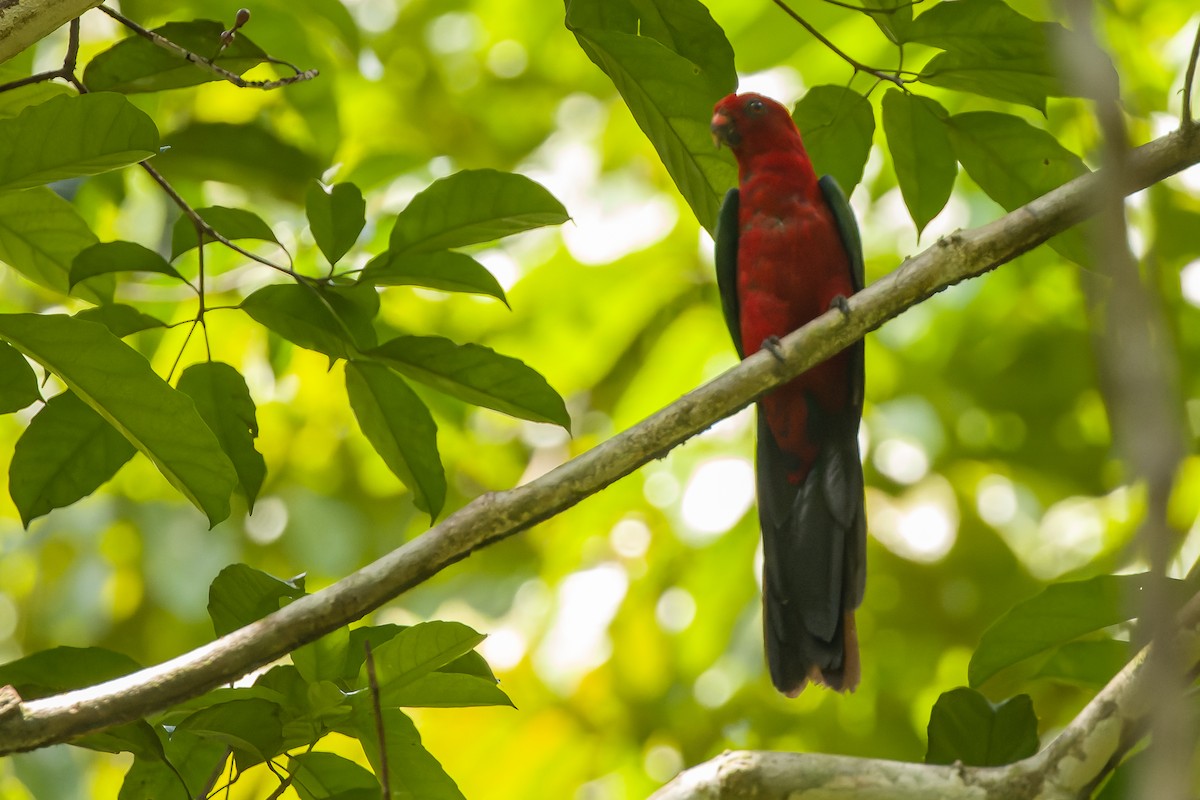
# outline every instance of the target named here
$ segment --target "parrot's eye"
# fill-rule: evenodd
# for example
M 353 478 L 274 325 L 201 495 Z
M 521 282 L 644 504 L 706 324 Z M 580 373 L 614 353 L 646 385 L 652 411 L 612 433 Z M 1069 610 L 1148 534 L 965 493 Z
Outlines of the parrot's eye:
M 765 105 L 761 99 L 754 98 L 748 101 L 746 105 L 746 109 L 753 114 L 759 114 L 763 112 L 765 108 Z

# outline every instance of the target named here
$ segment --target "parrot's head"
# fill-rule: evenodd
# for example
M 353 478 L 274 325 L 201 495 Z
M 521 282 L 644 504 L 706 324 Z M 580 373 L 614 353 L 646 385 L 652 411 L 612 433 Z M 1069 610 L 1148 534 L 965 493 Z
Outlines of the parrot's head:
M 799 143 L 799 134 L 788 110 L 781 104 L 767 97 L 755 93 L 729 94 L 715 105 L 711 125 L 714 142 L 718 147 L 722 144 L 729 146 L 738 156 L 757 150 L 777 147 L 781 144 L 792 141 Z

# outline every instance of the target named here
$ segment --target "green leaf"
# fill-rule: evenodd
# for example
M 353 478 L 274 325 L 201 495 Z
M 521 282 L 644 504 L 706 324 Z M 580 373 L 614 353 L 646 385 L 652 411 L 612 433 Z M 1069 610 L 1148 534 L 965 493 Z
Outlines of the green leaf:
M 25 700 L 34 699 L 89 686 L 126 675 L 141 669 L 141 665 L 127 655 L 99 647 L 76 647 L 61 646 L 37 652 L 0 666 L 0 685 L 12 685 Z
M 504 706 L 515 707 L 506 693 L 499 688 L 496 681 L 464 673 L 433 671 L 414 680 L 381 693 L 381 702 L 389 706 L 402 707 L 453 707 Z
M 425 749 L 418 732 L 410 719 L 398 709 L 384 708 L 380 717 L 383 729 L 385 752 L 381 753 L 376 718 L 368 694 L 362 693 L 356 697 L 354 714 L 348 721 L 338 724 L 335 729 L 359 741 L 373 769 L 378 775 L 386 758 L 391 784 L 391 799 L 396 800 L 465 800 L 455 783 L 446 773 L 434 756 Z
M 218 362 L 203 362 L 188 367 L 179 378 L 176 388 L 192 398 L 201 417 L 213 432 L 237 472 L 239 484 L 251 510 L 264 480 L 266 469 L 263 457 L 254 447 L 254 440 L 258 434 L 255 406 L 243 377 L 233 366 Z
M 170 737 L 164 737 L 162 743 L 166 759 L 135 758 L 126 775 L 117 800 L 159 800 L 163 798 L 199 797 L 211 790 L 210 782 L 213 771 L 226 762 L 227 754 L 225 745 L 213 740 L 203 739 L 181 731 L 174 731 Z M 182 776 L 187 789 L 179 783 Z
M 1060 145 L 1052 135 L 1014 116 L 995 112 L 969 112 L 952 116 L 945 121 L 956 156 L 968 174 L 986 194 L 1007 211 L 1011 211 L 1088 171 L 1081 159 Z M 1080 264 L 1089 264 L 1089 251 L 1082 227 L 1076 227 L 1049 240 L 1049 244 L 1062 255 Z
M 1064 644 L 1088 633 L 1129 620 L 1136 615 L 1134 597 L 1143 591 L 1148 580 L 1147 574 L 1131 575 L 1105 575 L 1082 581 L 1053 584 L 1034 597 L 1016 605 L 985 631 L 969 665 L 968 677 L 971 687 L 978 687 L 1001 670 L 1053 647 Z M 1181 600 L 1187 591 L 1184 582 L 1172 580 L 1168 584 Z
M 908 94 L 894 89 L 886 93 L 882 102 L 882 119 L 902 195 L 919 233 L 944 207 L 951 194 L 957 173 L 957 165 L 943 121 L 948 114 L 935 100 Z
M 292 786 L 303 800 L 377 800 L 380 796 L 380 782 L 370 771 L 348 759 L 333 753 L 316 751 L 303 753 L 290 757 L 289 772 L 292 777 Z
M 212 526 L 229 515 L 229 498 L 238 476 L 190 399 L 167 384 L 153 372 L 145 358 L 118 339 L 101 325 L 61 315 L 14 314 L 0 316 L 0 336 L 62 379 L 64 383 L 152 460 L 168 481 L 206 514 Z
M 314 239 L 330 264 L 335 264 L 352 247 L 365 224 L 365 202 L 358 187 L 350 183 L 335 184 L 328 190 L 317 181 L 310 185 L 306 197 L 306 214 Z
M 522 175 L 487 169 L 462 171 L 437 181 L 416 195 L 397 217 L 390 238 L 389 249 L 394 252 L 425 252 L 486 242 L 542 226 L 560 224 L 569 218 L 564 208 L 545 188 Z
M 913 3 L 909 0 L 863 0 L 862 5 L 865 9 L 877 9 L 877 11 L 866 11 L 889 40 L 894 43 L 900 44 L 910 40 L 909 29 L 913 21 Z
M 222 636 L 264 617 L 305 594 L 303 577 L 290 580 L 282 580 L 243 564 L 232 564 L 222 569 L 212 582 L 209 589 L 208 612 L 217 636 Z
M 714 104 L 738 86 L 731 48 L 723 32 L 700 3 L 693 1 L 648 3 L 625 0 L 571 0 L 567 4 L 566 24 L 590 59 L 607 74 L 621 94 L 635 121 L 651 142 L 679 190 L 703 227 L 713 234 L 721 199 L 728 188 L 736 183 L 736 168 L 730 154 L 712 146 L 710 123 Z M 672 21 L 655 23 L 659 17 Z
M 1106 638 L 1092 641 L 1073 641 L 1058 647 L 1037 672 L 1035 677 L 1064 681 L 1098 688 L 1106 684 L 1130 660 L 1131 646 L 1129 642 Z
M 408 627 L 373 651 L 373 656 L 377 686 L 384 702 L 393 693 L 471 651 L 486 637 L 461 623 L 446 621 L 429 621 Z M 366 664 L 359 672 L 357 685 L 362 688 L 369 685 Z
M 174 53 L 141 36 L 131 35 L 94 57 L 84 71 L 83 82 L 92 91 L 110 91 L 128 93 L 161 91 L 197 85 L 223 79 L 209 70 L 184 60 Z M 160 36 L 202 57 L 212 57 L 220 47 L 220 37 L 225 27 L 222 23 L 210 20 L 194 20 L 185 22 L 170 22 L 153 30 Z M 265 60 L 267 55 L 240 31 L 236 37 L 213 61 L 217 66 L 239 75 Z
M 435 423 L 426 406 L 404 381 L 384 367 L 370 362 L 352 361 L 346 364 L 346 385 L 349 401 L 363 433 L 391 471 L 413 492 L 415 505 L 435 519 L 442 509 L 446 492 L 445 474 L 438 454 Z
M 843 86 L 821 85 L 812 88 L 795 106 L 793 117 L 818 175 L 831 174 L 849 197 L 860 180 L 871 148 L 875 127 L 874 113 L 869 101 L 861 95 Z
M 497 298 L 507 305 L 505 294 L 498 281 L 483 265 L 470 256 L 454 251 L 438 251 L 427 253 L 396 253 L 386 251 L 368 263 L 359 277 L 359 283 L 377 285 L 411 285 L 446 291 L 481 294 Z
M 99 732 L 72 739 L 72 745 L 102 752 L 115 753 L 130 752 L 137 758 L 161 761 L 166 757 L 162 742 L 153 728 L 144 719 L 110 728 Z
M 9 472 L 9 491 L 26 527 L 33 520 L 55 509 L 68 506 L 91 493 L 108 480 L 135 454 L 135 448 L 110 423 L 72 392 L 65 392 L 51 399 L 32 420 L 16 443 Z
M 109 303 L 86 309 L 75 314 L 75 318 L 104 325 L 116 336 L 120 338 L 148 329 L 166 327 L 165 323 L 130 306 L 117 303 Z
M 932 709 L 928 729 L 928 748 L 925 761 L 931 764 L 951 764 L 959 762 L 967 766 L 1000 766 L 1013 763 L 1036 753 L 1038 746 L 1037 719 L 1029 696 L 1023 694 L 994 705 L 974 689 L 960 687 L 942 694 Z
M 254 239 L 271 242 L 282 246 L 268 224 L 252 212 L 241 209 L 214 206 L 196 209 L 200 217 L 216 231 L 230 240 Z M 196 230 L 190 219 L 182 215 L 175 223 L 172 233 L 171 261 L 198 245 Z
M 0 120 L 0 190 L 24 189 L 71 177 L 96 174 L 142 161 L 156 154 L 159 146 L 158 132 L 151 118 L 118 93 L 89 93 L 81 95 L 55 97 L 38 105 L 29 107 L 13 118 Z
M 294 344 L 337 358 L 349 359 L 358 351 L 371 348 L 376 341 L 372 321 L 379 309 L 379 298 L 374 288 L 369 286 L 343 287 L 318 287 L 296 284 L 282 284 L 263 287 L 243 300 L 241 306 L 252 318 Z
M 315 683 L 323 680 L 335 681 L 351 677 L 347 675 L 348 650 L 350 643 L 349 628 L 341 627 L 291 652 L 291 660 L 306 682 Z
M 0 193 L 0 260 L 37 284 L 65 295 L 70 291 L 69 274 L 72 262 L 78 253 L 97 242 L 97 238 L 72 204 L 45 187 L 38 187 L 20 192 Z M 111 301 L 113 282 L 111 278 L 92 280 L 77 290 L 78 295 L 101 301 Z
M 264 699 L 251 698 L 223 703 L 199 710 L 179 723 L 176 730 L 223 743 L 232 750 L 240 770 L 267 760 L 278 754 L 283 741 L 282 724 L 283 711 L 278 704 Z
M 94 244 L 78 253 L 73 260 L 70 270 L 69 282 L 72 287 L 79 282 L 103 274 L 122 272 L 153 272 L 168 275 L 183 281 L 183 276 L 163 258 L 155 252 L 135 243 L 123 241 Z
M 300 202 L 311 181 L 319 177 L 323 169 L 322 160 L 286 141 L 257 122 L 241 124 L 195 122 L 169 135 L 163 143 L 169 146 L 156 160 L 156 166 L 170 180 L 219 181 L 239 186 L 256 193 L 267 191 L 288 202 Z
M 1045 114 L 1047 97 L 1065 95 L 1048 53 L 1012 55 L 1000 61 L 988 54 L 947 52 L 934 56 L 921 71 L 919 79 L 926 84 L 980 95 L 1032 107 Z
M 925 44 L 944 50 L 995 56 L 999 59 L 1011 54 L 1030 53 L 1045 49 L 1047 45 L 1047 24 L 1035 22 L 1016 11 L 1001 0 L 947 0 L 934 5 L 915 19 L 908 31 L 909 41 Z
M 400 336 L 365 353 L 405 375 L 469 403 L 490 408 L 524 419 L 555 424 L 569 430 L 570 418 L 562 399 L 549 385 L 542 376 L 519 360 L 499 354 L 489 348 L 471 343 L 460 345 L 442 337 L 424 336 Z
M 0 342 L 0 414 L 8 414 L 25 408 L 42 399 L 38 386 L 37 376 L 32 367 L 16 349 L 4 342 Z

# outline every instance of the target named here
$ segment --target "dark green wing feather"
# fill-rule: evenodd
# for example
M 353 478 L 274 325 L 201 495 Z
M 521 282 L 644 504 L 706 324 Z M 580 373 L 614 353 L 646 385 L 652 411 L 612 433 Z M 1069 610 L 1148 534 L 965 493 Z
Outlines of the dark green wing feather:
M 715 240 L 715 268 L 723 313 L 737 352 L 740 358 L 745 358 L 741 340 L 739 308 L 737 290 L 737 262 L 739 231 L 739 191 L 735 187 L 726 193 L 718 216 Z
M 863 290 L 864 284 L 864 264 L 861 239 L 856 220 L 845 195 L 833 176 L 826 175 L 819 179 L 819 186 L 825 199 L 833 214 L 843 244 L 849 256 L 852 273 L 852 284 L 855 292 Z

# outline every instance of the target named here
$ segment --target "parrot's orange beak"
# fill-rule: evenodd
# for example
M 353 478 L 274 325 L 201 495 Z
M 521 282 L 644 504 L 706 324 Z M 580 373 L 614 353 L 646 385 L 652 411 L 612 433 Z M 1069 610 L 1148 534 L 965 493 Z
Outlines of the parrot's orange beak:
M 740 136 L 737 131 L 734 121 L 721 112 L 716 112 L 712 118 L 710 129 L 712 133 L 714 144 L 718 148 L 723 144 L 727 145 L 732 148 L 740 144 Z

